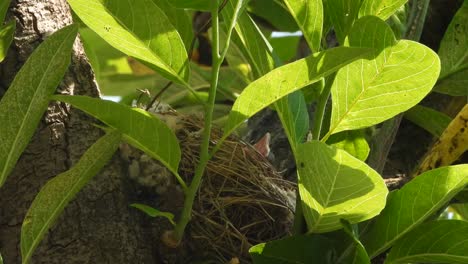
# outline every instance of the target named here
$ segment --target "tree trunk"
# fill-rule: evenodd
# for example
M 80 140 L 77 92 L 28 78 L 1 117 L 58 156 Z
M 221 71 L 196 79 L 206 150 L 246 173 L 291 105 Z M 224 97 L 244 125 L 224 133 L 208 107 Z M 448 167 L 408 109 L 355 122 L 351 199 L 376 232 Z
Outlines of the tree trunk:
M 30 263 L 159 263 L 153 247 L 152 238 L 140 225 L 141 214 L 129 208 L 130 201 L 124 183 L 124 172 L 117 156 L 87 185 L 69 205 L 37 249 Z M 20 230 L 25 215 L 34 198 L 42 186 L 51 178 L 68 169 L 77 162 L 86 149 L 102 135 L 101 131 L 92 125 L 93 120 L 77 110 L 70 109 L 63 104 L 54 102 L 50 105 L 29 145 L 21 157 L 6 183 L 0 190 L 0 251 L 6 264 L 21 263 L 20 242 Z M 0 66 L 0 97 L 2 96 L 17 72 L 31 53 L 47 35 L 73 22 L 70 10 L 65 0 L 13 0 L 8 11 L 7 20 L 16 19 L 17 29 L 14 41 L 5 60 Z M 91 68 L 84 54 L 81 43 L 77 41 L 74 47 L 72 63 L 56 92 L 66 94 L 76 94 L 96 97 L 100 95 Z

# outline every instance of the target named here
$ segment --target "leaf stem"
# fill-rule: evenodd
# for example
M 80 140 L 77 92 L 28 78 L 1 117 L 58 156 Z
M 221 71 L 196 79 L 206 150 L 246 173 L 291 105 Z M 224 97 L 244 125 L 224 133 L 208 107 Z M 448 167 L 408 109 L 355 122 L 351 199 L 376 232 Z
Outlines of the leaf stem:
M 182 239 L 185 229 L 191 218 L 193 204 L 203 176 L 207 164 L 210 158 L 209 148 L 210 142 L 212 123 L 216 94 L 219 76 L 219 73 L 223 58 L 220 54 L 219 31 L 219 18 L 217 1 L 214 1 L 211 12 L 212 18 L 212 53 L 213 61 L 211 83 L 209 94 L 208 102 L 205 106 L 205 120 L 200 155 L 200 160 L 195 170 L 195 174 L 193 179 L 185 194 L 184 206 L 179 220 L 174 230 L 175 238 L 179 241 Z
M 325 114 L 326 106 L 331 93 L 331 88 L 335 78 L 336 74 L 336 72 L 335 72 L 328 77 L 324 86 L 324 88 L 319 98 L 316 111 L 315 114 L 314 122 L 312 134 L 312 139 L 315 140 L 319 140 L 320 138 L 321 133 Z M 326 140 L 326 138 L 323 139 Z

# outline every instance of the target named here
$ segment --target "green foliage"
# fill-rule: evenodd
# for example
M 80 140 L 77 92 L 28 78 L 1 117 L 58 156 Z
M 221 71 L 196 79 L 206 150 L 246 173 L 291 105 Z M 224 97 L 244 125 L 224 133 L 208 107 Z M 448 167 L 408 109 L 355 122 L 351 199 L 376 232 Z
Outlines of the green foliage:
M 10 22 L 3 26 L 1 26 L 1 21 L 0 24 L 0 63 L 6 57 L 7 53 L 7 51 L 13 39 L 15 30 L 16 30 L 16 23 L 14 20 Z
M 439 81 L 434 90 L 435 91 L 455 96 L 468 96 L 468 25 L 468 1 L 465 0 L 462 6 L 455 15 L 446 31 L 438 52 L 441 62 L 441 72 Z
M 338 148 L 344 150 L 356 158 L 362 161 L 366 160 L 370 152 L 370 148 L 365 137 L 365 134 L 363 130 L 352 130 L 348 131 L 344 131 L 333 135 L 325 142 Z
M 339 70 L 332 87 L 333 108 L 329 135 L 342 131 L 368 127 L 386 120 L 414 106 L 430 92 L 437 79 L 440 69 L 440 62 L 437 55 L 430 49 L 416 42 L 405 40 L 396 41 L 390 28 L 385 22 L 375 17 L 369 16 L 358 20 L 349 35 L 347 41 L 350 46 L 371 47 L 376 49 L 375 56 L 372 60 L 358 60 Z
M 445 114 L 430 108 L 418 105 L 408 110 L 405 114 L 405 118 L 411 121 L 417 125 L 423 128 L 429 132 L 436 137 L 440 137 L 444 131 L 448 126 L 452 120 L 449 116 L 445 115 Z
M 2 0 L 0 3 L 0 25 L 2 24 L 5 18 L 5 16 L 8 10 L 8 8 L 10 4 L 10 0 Z
M 311 55 L 308 57 L 283 66 L 275 69 L 246 87 L 233 106 L 224 131 L 225 136 L 229 135 L 243 122 L 257 112 L 287 95 L 317 81 L 347 64 L 369 53 L 369 49 L 339 47 Z
M 135 147 L 140 149 L 163 164 L 178 177 L 177 169 L 181 158 L 180 148 L 176 137 L 169 127 L 162 121 L 155 116 L 139 108 L 134 108 L 121 104 L 117 103 L 84 96 L 68 96 L 54 95 L 52 99 L 68 103 L 100 120 L 110 127 L 117 129 L 122 132 L 124 140 Z
M 68 0 L 69 3 L 73 10 L 87 26 L 97 33 L 111 45 L 121 51 L 146 63 L 154 69 L 168 78 L 178 83 L 185 84 L 188 88 L 189 69 L 187 61 L 187 52 L 183 42 L 179 34 L 168 18 L 160 8 L 151 0 L 123 1 L 125 0 L 108 1 L 104 2 L 97 0 Z
M 387 202 L 387 205 L 380 215 L 376 218 L 368 231 L 363 235 L 362 240 L 370 256 L 374 257 L 390 247 L 399 239 L 430 217 L 468 184 L 468 165 L 457 165 L 455 166 L 445 167 L 425 172 L 414 179 L 399 190 L 392 194 Z
M 132 204 L 129 206 L 136 208 L 145 213 L 149 216 L 152 217 L 165 217 L 171 224 L 175 226 L 176 224 L 174 221 L 174 215 L 171 213 L 167 212 L 163 212 L 158 210 L 154 208 L 143 204 L 135 203 L 133 204 Z
M 409 0 L 377 0 L 379 1 L 373 0 L 363 0 L 359 12 L 359 17 L 371 15 L 375 16 L 383 20 L 386 20 L 398 10 L 401 6 L 405 4 Z
M 323 5 L 325 14 L 334 26 L 334 30 L 336 34 L 338 42 L 343 45 L 345 38 L 348 34 L 353 25 L 355 20 L 357 20 L 359 11 L 362 1 L 363 0 L 323 0 Z
M 22 225 L 21 234 L 21 246 L 22 264 L 29 263 L 35 249 L 67 205 L 76 195 L 107 163 L 118 148 L 121 138 L 121 133 L 115 130 L 109 132 L 90 147 L 80 159 L 72 168 L 50 180 L 45 184 L 35 198 L 27 213 Z
M 49 96 L 53 93 L 60 82 L 69 64 L 71 56 L 71 49 L 77 33 L 77 26 L 69 26 L 52 35 L 39 46 L 30 57 L 18 73 L 7 91 L 3 96 L 0 102 L 0 113 L 10 113 L 0 115 L 0 123 L 9 125 L 0 125 L 0 146 L 2 150 L 0 153 L 0 188 L 12 170 L 21 154 L 28 144 L 43 114 L 47 108 L 49 100 Z
M 468 232 L 468 222 L 457 220 L 441 220 L 422 224 L 396 242 L 395 246 L 391 250 L 386 260 L 385 264 L 410 263 L 445 263 L 462 264 L 468 262 L 468 243 L 466 240 Z
M 219 0 L 213 0 L 215 1 L 209 0 L 189 0 L 191 1 L 183 0 L 171 0 L 170 2 L 174 7 L 181 8 L 193 9 L 198 10 L 209 11 L 211 6 L 212 6 L 211 2 L 216 2 Z
M 388 190 L 380 175 L 363 162 L 355 158 L 345 151 L 332 147 L 318 141 L 314 141 L 299 145 L 297 152 L 298 174 L 298 186 L 302 201 L 302 205 L 309 232 L 321 233 L 335 230 L 341 228 L 340 220 L 345 219 L 352 223 L 357 223 L 371 218 L 379 214 L 384 207 Z

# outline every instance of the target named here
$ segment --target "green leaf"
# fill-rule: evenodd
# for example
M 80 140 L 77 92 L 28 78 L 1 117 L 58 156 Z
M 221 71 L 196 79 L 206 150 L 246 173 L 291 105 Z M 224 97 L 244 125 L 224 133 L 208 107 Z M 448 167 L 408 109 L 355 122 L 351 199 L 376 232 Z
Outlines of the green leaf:
M 7 54 L 7 52 L 11 43 L 13 39 L 16 28 L 16 24 L 15 20 L 14 20 L 3 26 L 2 27 L 0 22 L 0 62 L 3 61 Z
M 33 53 L 26 62 L 18 73 L 7 91 L 0 102 L 0 113 L 8 113 L 0 116 L 0 123 L 9 125 L 4 125 L 0 126 L 0 188 L 12 170 L 21 154 L 28 144 L 36 129 L 40 121 L 43 114 L 47 108 L 49 100 L 49 96 L 53 93 L 63 77 L 71 59 L 71 49 L 77 33 L 77 26 L 68 26 L 58 31 L 45 40 Z
M 248 10 L 251 13 L 255 16 L 263 19 L 272 25 L 276 31 L 295 32 L 299 29 L 294 19 L 288 11 L 284 5 L 282 0 L 256 0 L 252 1 L 249 1 Z
M 120 0 L 107 1 L 97 0 L 68 0 L 69 4 L 75 12 L 86 25 L 98 34 L 111 45 L 117 49 L 148 64 L 152 68 L 171 80 L 188 86 L 187 82 L 189 77 L 188 57 L 183 41 L 171 22 L 161 9 L 151 0 L 136 0 L 132 1 Z
M 342 227 L 340 220 L 344 219 L 352 223 L 358 223 L 378 215 L 384 207 L 388 190 L 381 176 L 366 164 L 344 151 L 317 141 L 311 141 L 298 146 L 297 152 L 298 176 L 298 184 L 304 215 L 310 232 L 319 233 L 336 230 Z
M 434 221 L 422 224 L 406 235 L 396 243 L 391 250 L 385 262 L 386 264 L 409 263 L 444 263 L 461 264 L 468 263 L 468 242 L 467 238 L 468 230 L 468 222 L 457 220 L 441 220 L 439 221 Z
M 370 256 L 374 257 L 381 253 L 390 247 L 399 239 L 412 230 L 431 216 L 459 192 L 468 184 L 468 165 L 458 165 L 456 166 L 444 167 L 426 172 L 418 176 L 390 196 L 386 207 L 371 226 L 368 232 L 363 235 L 361 240 L 365 246 Z
M 170 0 L 170 4 L 177 8 L 191 9 L 205 11 L 210 11 L 212 1 L 218 1 L 216 0 Z
M 181 157 L 180 147 L 177 138 L 171 130 L 165 123 L 146 111 L 138 108 L 132 108 L 128 106 L 110 101 L 103 100 L 84 96 L 72 96 L 54 95 L 52 99 L 67 103 L 87 113 L 100 120 L 110 127 L 115 128 L 122 132 L 124 140 L 143 151 L 166 166 L 174 175 L 178 176 L 177 170 Z
M 419 105 L 417 105 L 406 112 L 404 117 L 419 126 L 423 128 L 429 132 L 436 137 L 440 137 L 444 131 L 448 126 L 452 120 L 450 117 L 443 113 L 435 110 L 431 108 Z
M 284 0 L 285 4 L 296 21 L 312 51 L 316 52 L 320 51 L 322 35 L 323 17 L 323 9 L 322 0 L 308 0 L 304 1 L 290 0 Z
M 359 11 L 359 17 L 362 17 L 370 15 L 378 17 L 383 20 L 387 20 L 391 16 L 403 5 L 409 0 L 363 0 L 361 7 Z
M 155 217 L 163 217 L 169 220 L 171 224 L 175 226 L 176 224 L 174 221 L 174 216 L 172 213 L 168 212 L 163 212 L 158 210 L 154 208 L 143 204 L 135 203 L 133 204 L 130 205 L 130 206 L 138 209 L 145 213 L 149 216 L 154 218 Z
M 190 46 L 193 38 L 194 32 L 193 34 L 192 23 L 191 18 L 185 10 L 176 8 L 170 3 L 174 0 L 152 0 L 165 14 L 179 34 L 180 35 L 187 50 L 187 53 Z
M 282 124 L 285 131 L 291 147 L 295 153 L 297 145 L 303 142 L 307 133 L 309 129 L 309 117 L 307 107 L 304 96 L 302 91 L 296 91 L 281 99 L 275 103 L 275 107 Z
M 356 22 L 348 38 L 350 46 L 372 47 L 376 49 L 375 60 L 358 60 L 339 70 L 332 87 L 332 116 L 329 135 L 340 131 L 360 129 L 377 124 L 411 108 L 424 98 L 431 90 L 437 79 L 440 68 L 440 62 L 437 55 L 430 49 L 416 42 L 405 40 L 395 41 L 391 28 L 383 21 L 372 16 L 362 18 Z
M 272 49 L 265 37 L 257 26 L 246 12 L 243 12 L 238 19 L 235 28 L 235 34 L 233 36 L 233 41 L 243 52 L 249 60 L 255 78 L 259 78 L 270 71 L 274 68 L 274 61 L 271 55 Z M 233 20 L 232 16 L 235 14 L 235 6 L 229 0 L 221 13 L 224 20 L 229 21 Z
M 468 43 L 468 1 L 464 1 L 462 7 L 457 11 L 445 33 L 440 45 L 438 53 L 442 64 L 439 84 L 433 89 L 435 91 L 455 96 L 464 96 L 468 95 Z
M 357 228 L 353 228 L 353 226 L 347 221 L 341 218 L 341 223 L 343 227 L 344 232 L 352 239 L 352 246 L 351 250 L 352 254 L 348 255 L 347 258 L 341 259 L 335 263 L 352 264 L 370 264 L 371 262 L 369 257 L 364 247 L 360 241 L 359 242 L 359 237 L 358 233 Z M 335 242 L 337 244 L 343 243 L 343 240 Z M 343 251 L 339 253 L 344 253 Z
M 268 41 L 271 45 L 273 49 L 274 54 L 279 58 L 282 64 L 287 63 L 293 61 L 297 59 L 297 49 L 301 36 L 293 35 L 295 36 L 280 36 L 282 37 L 271 35 L 268 39 Z
M 0 3 L 0 26 L 4 22 L 5 16 L 10 4 L 10 0 L 2 0 Z
M 333 257 L 336 253 L 333 248 L 333 241 L 321 235 L 300 235 L 286 238 L 256 245 L 250 248 L 249 252 L 253 260 L 253 264 L 308 264 L 312 262 L 314 263 L 329 264 L 335 263 Z
M 332 135 L 326 142 L 326 143 L 335 147 L 346 151 L 353 156 L 358 159 L 362 161 L 366 160 L 370 152 L 370 148 L 365 138 L 365 134 L 363 130 L 353 130 L 349 131 L 345 131 Z
M 318 81 L 323 77 L 333 72 L 347 64 L 369 53 L 369 49 L 339 47 L 313 54 L 308 57 L 283 66 L 275 69 L 247 86 L 238 98 L 234 104 L 228 119 L 224 132 L 225 137 L 231 133 L 247 119 L 262 109 L 275 102 L 283 97 L 308 85 Z
M 452 207 L 459 216 L 463 218 L 463 219 L 468 221 L 468 203 L 462 203 L 460 204 L 456 203 L 458 204 L 453 204 L 449 207 Z
M 85 185 L 103 168 L 113 155 L 118 148 L 121 138 L 121 133 L 115 130 L 108 133 L 100 139 L 88 149 L 78 162 L 69 170 L 60 174 L 46 183 L 35 198 L 27 213 L 22 225 L 21 234 L 21 247 L 22 263 L 28 263 L 35 249 L 39 244 L 43 237 L 52 226 L 68 204 Z
M 0 264 L 3 264 L 3 259 L 0 253 Z
M 356 19 L 357 21 L 359 11 L 362 1 L 363 0 L 323 0 L 324 12 L 325 16 L 327 16 L 329 20 L 332 24 L 337 37 L 339 43 L 343 44 L 345 38 L 352 27 Z

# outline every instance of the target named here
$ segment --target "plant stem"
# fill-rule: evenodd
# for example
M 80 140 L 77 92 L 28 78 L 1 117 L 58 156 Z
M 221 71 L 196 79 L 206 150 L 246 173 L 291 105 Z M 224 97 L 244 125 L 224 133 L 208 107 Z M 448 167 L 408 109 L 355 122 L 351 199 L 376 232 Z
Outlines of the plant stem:
M 205 118 L 199 162 L 195 170 L 195 174 L 192 181 L 185 194 L 184 206 L 179 220 L 174 230 L 175 238 L 179 241 L 182 239 L 186 225 L 188 224 L 191 218 L 193 204 L 201 182 L 207 164 L 210 158 L 209 148 L 210 142 L 212 122 L 213 115 L 220 68 L 222 63 L 222 56 L 220 56 L 219 33 L 219 19 L 217 1 L 214 1 L 211 12 L 212 18 L 212 53 L 213 61 L 211 83 L 209 94 L 208 102 L 205 107 Z
M 331 93 L 331 88 L 335 78 L 336 74 L 336 72 L 332 74 L 326 79 L 326 82 L 323 90 L 320 96 L 318 101 L 317 108 L 315 114 L 314 122 L 312 134 L 312 139 L 315 140 L 319 140 L 320 138 L 321 133 L 325 114 L 326 106 Z

